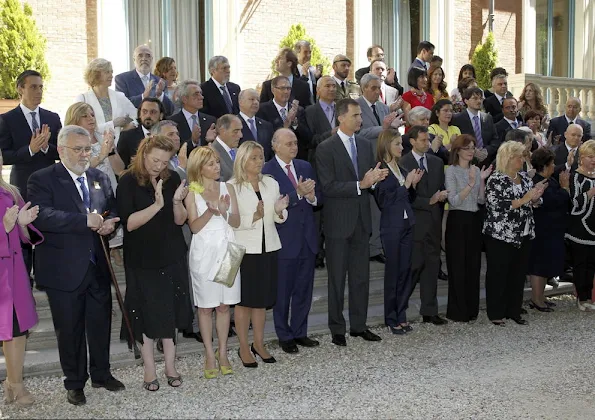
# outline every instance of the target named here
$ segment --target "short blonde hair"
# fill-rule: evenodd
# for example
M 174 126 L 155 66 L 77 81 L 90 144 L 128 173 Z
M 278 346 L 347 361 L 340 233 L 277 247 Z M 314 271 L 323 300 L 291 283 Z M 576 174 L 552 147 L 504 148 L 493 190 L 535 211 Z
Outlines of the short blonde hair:
M 585 142 L 579 147 L 579 161 L 582 156 L 595 156 L 595 140 L 589 140 Z
M 524 144 L 514 141 L 506 141 L 499 147 L 496 158 L 496 170 L 500 172 L 506 172 L 509 165 L 511 159 L 516 156 L 523 156 L 526 149 Z
M 201 173 L 202 169 L 207 163 L 210 159 L 214 157 L 218 161 L 220 161 L 220 157 L 216 150 L 210 147 L 206 146 L 202 146 L 194 149 L 190 154 L 187 164 L 187 170 L 188 182 L 197 182 L 202 185 L 203 183 L 203 177 Z
M 79 125 L 82 118 L 89 112 L 94 114 L 94 110 L 89 104 L 82 102 L 76 102 L 69 107 L 66 112 L 65 117 L 64 125 Z
M 254 149 L 259 149 L 264 157 L 264 148 L 258 143 L 254 141 L 246 141 L 238 148 L 236 156 L 234 163 L 233 172 L 233 178 L 232 182 L 240 188 L 244 184 L 249 182 L 248 177 L 245 171 L 245 166 L 251 154 Z M 262 178 L 262 174 L 259 174 L 259 180 L 263 179 Z
M 96 58 L 89 63 L 86 68 L 84 74 L 84 79 L 87 84 L 91 87 L 97 86 L 101 79 L 101 73 L 106 72 L 113 71 L 111 62 L 105 59 L 101 58 Z

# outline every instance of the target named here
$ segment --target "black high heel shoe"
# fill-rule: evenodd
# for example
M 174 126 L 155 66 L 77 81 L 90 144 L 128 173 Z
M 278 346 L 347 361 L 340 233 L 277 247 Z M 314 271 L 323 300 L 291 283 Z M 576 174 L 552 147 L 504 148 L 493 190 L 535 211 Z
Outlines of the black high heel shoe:
M 529 306 L 531 309 L 535 309 L 541 312 L 553 312 L 554 310 L 546 304 L 546 306 L 542 307 L 539 306 L 532 301 L 530 301 Z
M 256 361 L 254 362 L 247 363 L 243 361 L 241 355 L 240 356 L 240 351 L 238 348 L 238 356 L 240 359 L 244 367 L 249 368 L 256 368 L 258 367 L 258 363 Z
M 256 359 L 256 356 L 260 357 L 264 363 L 276 363 L 276 359 L 272 356 L 266 359 L 261 356 L 255 349 L 253 343 L 251 346 L 251 350 L 255 357 Z

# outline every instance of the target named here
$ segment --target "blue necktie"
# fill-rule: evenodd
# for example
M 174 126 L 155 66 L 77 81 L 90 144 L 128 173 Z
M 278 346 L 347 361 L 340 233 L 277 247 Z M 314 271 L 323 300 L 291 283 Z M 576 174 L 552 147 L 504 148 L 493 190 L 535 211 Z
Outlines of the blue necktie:
M 229 113 L 233 113 L 233 107 L 229 93 L 225 85 L 224 85 L 219 88 L 221 89 L 223 98 Z
M 88 213 L 90 210 L 90 198 L 89 191 L 85 183 L 84 178 L 83 176 L 77 178 L 78 183 L 79 182 L 83 196 L 83 201 L 84 205 Z
M 359 175 L 357 157 L 357 151 L 354 137 L 350 137 L 349 140 L 351 153 L 350 153 L 353 166 L 358 180 L 359 180 Z
M 253 118 L 249 118 L 251 119 L 248 119 L 249 124 L 249 128 L 251 132 L 254 137 L 254 139 L 256 142 L 258 138 L 255 123 Z
M 230 153 L 229 151 L 232 161 L 235 161 L 236 154 L 236 150 L 234 149 L 230 149 Z
M 423 171 L 427 171 L 427 168 L 426 168 L 424 160 L 426 158 L 423 156 L 421 157 L 420 157 L 419 161 L 419 165 L 420 169 L 425 170 Z
M 477 148 L 482 149 L 483 147 L 483 141 L 481 132 L 481 128 L 479 122 L 479 117 L 480 116 L 476 115 L 473 118 L 473 126 L 475 135 L 477 142 Z

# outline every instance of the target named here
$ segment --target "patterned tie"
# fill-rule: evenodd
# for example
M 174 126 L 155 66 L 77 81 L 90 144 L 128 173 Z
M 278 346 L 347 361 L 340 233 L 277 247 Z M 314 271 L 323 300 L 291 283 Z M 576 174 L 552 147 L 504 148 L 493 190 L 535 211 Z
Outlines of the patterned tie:
M 350 137 L 349 139 L 351 155 L 351 159 L 358 181 L 359 179 L 359 175 L 357 159 L 357 151 L 354 137 Z
M 287 118 L 287 112 L 285 108 L 281 108 L 279 111 L 281 117 L 283 122 L 285 122 Z
M 172 165 L 174 168 L 178 168 L 179 166 L 179 159 L 177 155 L 173 155 L 175 156 L 172 156 L 171 161 Z
M 477 142 L 477 148 L 482 149 L 483 147 L 483 141 L 481 132 L 481 128 L 479 122 L 479 116 L 475 115 L 473 118 L 474 131 Z
M 419 160 L 419 165 L 420 169 L 421 169 L 427 172 L 427 168 L 424 161 L 425 159 L 425 157 L 423 155 Z
M 518 123 L 515 121 L 511 123 L 511 125 L 513 129 L 517 129 L 518 127 Z
M 198 119 L 197 115 L 193 115 L 191 116 L 192 122 L 192 126 L 191 128 L 193 132 L 195 128 L 198 124 Z
M 30 113 L 32 120 L 32 131 L 34 132 L 39 129 L 39 126 L 36 117 L 36 112 L 30 112 Z
M 78 183 L 79 182 L 81 189 L 83 197 L 83 203 L 88 212 L 90 208 L 90 198 L 89 191 L 84 181 L 84 176 L 83 178 L 82 176 L 77 178 Z
M 286 168 L 288 177 L 295 189 L 296 188 L 297 190 L 297 182 L 291 170 L 291 166 L 292 165 L 288 164 L 284 167 Z
M 379 116 L 376 110 L 376 105 L 374 104 L 372 104 L 371 107 L 375 118 L 379 126 L 380 125 L 381 125 Z
M 227 88 L 226 85 L 224 85 L 220 87 L 220 88 L 222 92 L 222 95 L 228 111 L 230 114 L 233 113 L 233 107 L 229 93 Z
M 249 120 L 248 118 L 249 128 L 251 132 L 254 137 L 255 142 L 256 141 L 258 137 L 256 128 L 254 118 L 250 118 Z
M 229 153 L 231 157 L 232 161 L 235 161 L 236 154 L 236 150 L 231 148 Z
M 146 75 L 141 78 L 143 79 L 141 79 L 144 86 L 146 88 L 149 82 L 149 75 Z

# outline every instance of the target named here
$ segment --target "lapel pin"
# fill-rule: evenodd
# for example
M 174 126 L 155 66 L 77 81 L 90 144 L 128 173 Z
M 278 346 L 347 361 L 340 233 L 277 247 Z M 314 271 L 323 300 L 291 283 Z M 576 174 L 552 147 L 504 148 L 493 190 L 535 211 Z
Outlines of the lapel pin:
M 100 190 L 101 189 L 100 184 L 98 181 L 94 181 L 93 183 L 94 187 L 96 190 Z

